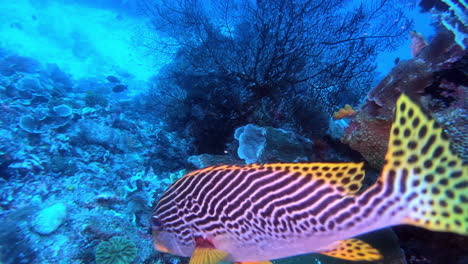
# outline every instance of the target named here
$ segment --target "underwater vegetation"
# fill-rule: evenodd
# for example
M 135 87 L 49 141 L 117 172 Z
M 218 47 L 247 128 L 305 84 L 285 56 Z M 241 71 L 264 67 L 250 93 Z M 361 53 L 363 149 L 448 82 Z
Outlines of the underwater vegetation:
M 281 264 L 347 264 L 351 263 L 410 264 L 468 263 L 467 238 L 461 230 L 466 224 L 466 172 L 457 173 L 461 161 L 467 161 L 467 128 L 468 46 L 465 1 L 408 1 L 390 0 L 366 1 L 321 1 L 153 0 L 123 1 L 53 0 L 41 1 L 20 0 L 2 4 L 0 23 L 0 71 L 0 263 L 129 263 L 188 264 L 193 251 L 192 244 L 203 245 L 203 252 L 230 248 L 219 235 L 228 233 L 243 239 L 256 225 L 261 227 L 237 249 L 218 253 L 233 261 L 255 260 L 247 257 L 263 245 L 263 261 Z M 188 238 L 193 230 L 174 231 L 173 239 L 152 237 L 154 230 L 170 230 L 193 212 L 183 212 L 172 219 L 154 216 L 165 202 L 174 203 L 176 199 L 165 199 L 176 185 L 193 180 L 193 187 L 179 197 L 184 202 L 213 201 L 236 215 L 245 215 L 247 220 L 241 223 L 222 222 L 212 227 L 217 236 Z M 259 218 L 242 211 L 255 205 L 242 190 L 224 195 L 227 199 L 239 196 L 239 205 L 219 198 L 219 186 L 238 191 L 253 174 L 258 178 L 254 194 L 275 201 L 283 197 L 280 192 L 266 192 L 266 187 L 288 188 L 326 199 L 323 218 L 290 228 L 288 221 L 300 207 L 273 212 L 281 216 L 270 221 L 266 215 Z M 429 148 L 436 157 L 418 156 L 424 179 L 418 179 L 415 173 L 406 175 L 407 185 L 400 170 L 408 169 L 410 143 L 400 150 L 392 137 L 395 112 L 404 113 L 406 120 L 401 135 L 416 116 L 440 127 L 431 127 L 419 145 L 432 136 L 438 139 Z M 358 208 L 360 214 L 370 213 L 364 229 L 356 223 L 353 232 L 337 231 L 339 219 L 347 223 L 346 213 L 354 214 L 356 208 L 338 206 L 338 197 L 350 200 L 374 199 L 370 204 Z M 282 233 L 274 228 L 287 223 L 281 230 L 308 230 L 316 235 L 325 232 L 326 236 L 298 249 L 294 243 L 282 243 Z M 411 196 L 411 191 L 418 195 L 400 213 L 412 211 L 404 220 L 380 216 Z M 420 10 L 428 17 L 427 28 L 420 28 L 423 21 L 413 21 L 408 12 Z M 410 98 L 404 111 L 395 107 L 403 93 Z M 204 175 L 216 177 L 231 176 L 220 183 L 206 179 L 195 185 Z M 181 239 L 185 258 L 163 252 L 176 250 Z M 386 163 L 386 154 L 400 151 L 405 155 Z M 454 170 L 440 159 L 458 156 Z M 391 197 L 372 195 L 382 185 L 382 195 L 393 187 Z M 397 48 L 403 49 L 406 55 L 385 55 Z M 304 171 L 313 172 L 310 164 L 318 164 L 313 180 Z M 290 170 L 297 172 L 297 182 L 285 176 Z M 388 72 L 377 72 L 382 63 L 392 69 Z M 327 193 L 312 190 L 318 181 Z M 338 241 L 335 249 L 318 247 Z M 206 209 L 214 219 L 220 209 Z M 392 226 L 402 222 L 430 229 L 407 226 Z M 122 24 L 133 34 L 123 36 Z M 265 234 L 280 234 L 273 239 L 265 239 Z M 350 261 L 361 257 L 362 253 L 369 261 Z M 393 227 L 357 236 L 385 226 Z M 279 177 L 270 179 L 270 169 Z M 348 252 L 348 241 L 356 251 Z M 90 25 L 91 20 L 101 21 L 99 25 Z M 445 133 L 450 140 L 449 155 Z M 424 194 L 424 184 L 432 185 Z M 206 210 L 201 205 L 190 210 Z M 204 229 L 203 222 L 193 226 Z
M 391 1 L 377 1 L 371 4 L 363 4 L 347 8 L 343 1 L 316 2 L 312 1 L 285 1 L 281 0 L 238 3 L 234 1 L 218 1 L 205 8 L 202 1 L 142 1 L 155 29 L 162 34 L 173 36 L 175 43 L 182 47 L 175 51 L 175 60 L 163 68 L 155 85 L 152 90 L 154 102 L 148 101 L 150 109 L 161 115 L 167 115 L 168 124 L 171 128 L 192 136 L 200 152 L 222 152 L 228 138 L 234 129 L 247 123 L 291 129 L 310 137 L 322 137 L 325 129 L 318 125 L 326 120 L 326 114 L 332 113 L 345 104 L 357 104 L 362 100 L 372 84 L 377 53 L 398 45 L 409 31 L 412 22 L 405 18 L 401 9 L 394 8 Z M 372 27 L 369 23 L 380 24 L 390 16 L 393 23 Z M 209 141 L 217 144 L 207 149 L 203 146 Z M 339 6 L 344 8 L 337 12 Z

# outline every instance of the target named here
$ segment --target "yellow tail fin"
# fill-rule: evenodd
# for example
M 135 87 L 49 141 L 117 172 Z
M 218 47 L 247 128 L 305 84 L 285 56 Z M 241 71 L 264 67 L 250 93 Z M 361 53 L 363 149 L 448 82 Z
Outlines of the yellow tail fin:
M 403 93 L 397 101 L 395 121 L 392 126 L 385 166 L 382 174 L 384 179 L 396 174 L 394 186 L 403 190 L 405 198 L 404 202 L 408 211 L 407 216 L 403 219 L 403 223 L 414 225 L 437 231 L 446 231 L 468 235 L 468 166 L 450 150 L 448 137 L 443 132 L 441 127 L 432 119 L 422 111 L 420 107 Z

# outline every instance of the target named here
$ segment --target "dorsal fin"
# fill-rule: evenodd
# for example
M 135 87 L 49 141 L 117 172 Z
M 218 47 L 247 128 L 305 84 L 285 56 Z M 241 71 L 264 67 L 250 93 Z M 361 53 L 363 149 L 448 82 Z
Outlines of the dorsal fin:
M 365 172 L 363 166 L 363 162 L 359 163 L 282 163 L 260 164 L 251 164 L 243 166 L 233 165 L 222 165 L 213 167 L 209 167 L 194 171 L 184 176 L 185 177 L 195 177 L 199 175 L 204 175 L 212 171 L 233 170 L 237 169 L 242 170 L 270 170 L 273 172 L 287 171 L 291 174 L 299 174 L 299 176 L 306 176 L 310 177 L 314 180 L 322 179 L 329 184 L 336 187 L 336 190 L 344 195 L 355 194 L 361 189 L 363 180 L 365 176 Z
M 256 164 L 247 165 L 246 168 L 263 169 L 263 168 L 270 169 L 274 171 L 288 171 L 292 174 L 300 173 L 300 175 L 306 176 L 311 175 L 313 180 L 321 179 L 325 180 L 328 184 L 335 186 L 337 190 L 345 195 L 354 194 L 358 192 L 362 186 L 362 182 L 365 176 L 365 172 L 363 166 L 363 162 L 359 163 L 276 163 L 260 165 Z

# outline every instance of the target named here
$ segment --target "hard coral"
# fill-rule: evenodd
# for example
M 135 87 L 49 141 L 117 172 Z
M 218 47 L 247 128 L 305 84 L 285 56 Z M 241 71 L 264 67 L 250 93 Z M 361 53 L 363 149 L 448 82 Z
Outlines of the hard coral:
M 73 114 L 73 110 L 70 106 L 63 104 L 53 107 L 53 111 L 59 116 L 64 117 L 71 116 L 69 115 Z
M 99 244 L 96 249 L 96 264 L 128 264 L 132 262 L 135 258 L 137 253 L 137 248 L 133 242 L 123 237 L 117 236 L 112 238 L 108 241 L 104 241 Z
M 410 36 L 412 41 L 411 46 L 411 52 L 413 57 L 417 57 L 421 52 L 427 45 L 428 44 L 426 40 L 422 34 L 415 31 L 411 31 Z
M 467 76 L 465 62 L 468 54 L 455 43 L 448 32 L 444 31 L 439 33 L 429 45 L 423 49 L 418 57 L 398 64 L 369 94 L 366 102 L 358 112 L 345 131 L 344 142 L 357 151 L 375 168 L 380 169 L 383 163 L 388 141 L 388 136 L 393 118 L 394 108 L 396 100 L 401 93 L 405 93 L 431 111 L 431 115 L 446 128 L 451 127 L 447 131 L 450 138 L 462 138 L 462 142 L 454 141 L 455 148 L 462 157 L 467 157 L 466 136 L 461 136 L 465 130 L 466 122 L 458 118 L 451 118 L 452 114 L 463 110 L 466 99 Z
M 432 114 L 439 122 L 450 137 L 451 141 L 451 146 L 452 150 L 460 156 L 464 161 L 468 160 L 468 137 L 466 136 L 468 133 L 468 127 L 465 125 L 468 124 L 468 116 L 466 115 L 467 111 L 466 107 L 454 108 L 456 107 L 451 107 L 443 110 L 439 112 Z
M 386 120 L 382 120 L 374 118 L 359 116 L 358 120 L 352 122 L 345 130 L 345 135 L 342 140 L 344 143 L 349 144 L 351 148 L 361 153 L 366 160 L 375 168 L 379 168 L 383 166 L 383 157 L 382 153 L 386 153 L 387 149 L 387 145 L 391 123 Z
M 38 257 L 39 250 L 35 249 L 35 244 L 32 237 L 29 235 L 29 227 L 26 223 L 25 219 L 27 219 L 34 214 L 36 208 L 29 206 L 18 208 L 6 214 L 2 214 L 2 223 L 0 226 L 0 263 L 4 264 L 25 263 L 39 263 L 40 261 Z
M 91 107 L 99 106 L 103 107 L 107 106 L 108 102 L 108 99 L 102 95 L 91 91 L 87 91 L 86 93 L 85 100 L 86 106 Z
M 25 131 L 29 133 L 35 133 L 39 134 L 41 133 L 45 133 L 50 130 L 58 129 L 59 128 L 64 127 L 69 124 L 73 117 L 71 114 L 65 116 L 61 112 L 59 116 L 55 113 L 46 110 L 45 113 L 41 107 L 31 114 L 21 116 L 19 123 L 19 127 Z
M 0 74 L 6 76 L 10 76 L 18 72 L 34 73 L 39 71 L 41 67 L 40 63 L 34 59 L 27 57 L 15 55 L 13 55 L 5 58 L 0 61 Z

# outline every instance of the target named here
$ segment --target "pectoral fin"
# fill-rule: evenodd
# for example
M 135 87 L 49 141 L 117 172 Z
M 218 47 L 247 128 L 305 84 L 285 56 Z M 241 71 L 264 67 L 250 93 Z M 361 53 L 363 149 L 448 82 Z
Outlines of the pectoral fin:
M 331 257 L 353 261 L 374 261 L 382 259 L 383 257 L 378 250 L 374 248 L 370 245 L 363 241 L 358 239 L 349 239 L 347 240 L 339 241 L 332 245 L 332 249 L 327 251 L 320 252 L 320 254 L 326 255 Z
M 189 264 L 217 264 L 226 258 L 229 255 L 226 252 L 211 248 L 196 248 L 193 253 L 191 258 Z

